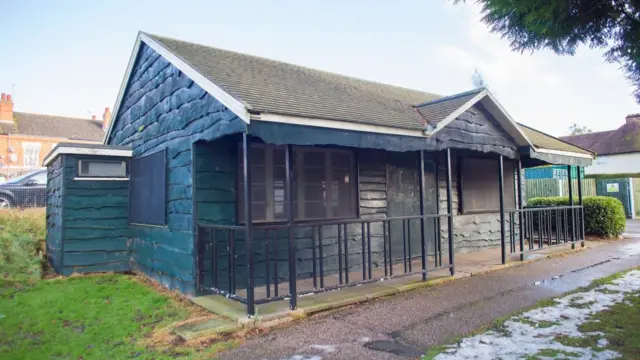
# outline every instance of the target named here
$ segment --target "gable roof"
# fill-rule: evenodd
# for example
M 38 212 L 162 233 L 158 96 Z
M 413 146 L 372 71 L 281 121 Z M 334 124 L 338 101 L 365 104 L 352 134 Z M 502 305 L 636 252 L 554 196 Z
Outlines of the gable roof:
M 520 128 L 525 132 L 533 144 L 538 150 L 543 149 L 561 151 L 581 154 L 592 155 L 592 152 L 583 148 L 564 141 L 547 134 L 540 131 L 519 123 Z
M 623 153 L 640 152 L 640 122 L 632 120 L 626 123 L 616 130 L 612 132 L 595 144 L 592 149 L 595 153 L 602 155 L 607 155 Z
M 38 137 L 46 137 L 63 138 L 73 140 L 101 141 L 104 136 L 104 132 L 102 128 L 102 121 L 67 117 L 29 113 L 19 112 L 14 112 L 14 124 L 0 123 L 0 133 L 22 135 L 26 135 Z
M 424 119 L 414 110 L 413 105 L 438 98 L 440 96 L 429 93 L 355 78 L 268 59 L 147 34 L 151 38 L 187 63 L 209 80 L 236 98 L 249 105 L 251 111 L 353 122 L 420 130 L 424 128 Z
M 627 122 L 616 130 L 591 133 L 562 137 L 562 139 L 573 144 L 585 147 L 599 155 L 609 155 L 636 152 L 640 152 L 640 121 L 632 120 Z
M 519 146 L 534 146 L 524 129 L 515 122 L 487 89 L 479 89 L 446 97 L 420 91 L 355 78 L 254 56 L 139 32 L 114 109 L 117 118 L 112 122 L 105 138 L 106 143 L 118 116 L 118 110 L 140 47 L 144 43 L 158 53 L 247 123 L 253 119 L 293 124 L 422 137 L 433 135 L 465 111 L 479 103 L 494 117 Z M 537 143 L 555 147 L 548 150 L 566 151 L 566 144 L 544 133 L 535 132 L 539 138 L 550 138 Z M 585 154 L 583 149 L 572 147 Z
M 615 130 L 609 131 L 595 132 L 578 135 L 572 135 L 560 137 L 558 138 L 564 141 L 580 147 L 594 151 L 593 148 L 597 143 L 611 135 Z
M 473 90 L 453 95 L 439 98 L 416 106 L 417 111 L 424 117 L 428 124 L 434 125 L 434 126 L 443 121 L 466 103 L 471 100 L 481 92 L 483 91 L 483 88 Z

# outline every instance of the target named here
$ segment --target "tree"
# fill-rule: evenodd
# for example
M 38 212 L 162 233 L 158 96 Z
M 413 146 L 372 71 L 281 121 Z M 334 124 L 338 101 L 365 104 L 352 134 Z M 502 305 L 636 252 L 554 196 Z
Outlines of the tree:
M 585 126 L 579 126 L 579 125 L 574 123 L 574 124 L 569 127 L 570 136 L 571 135 L 581 135 L 585 134 L 590 133 L 593 131 Z
M 601 48 L 606 50 L 605 57 L 608 62 L 620 64 L 626 75 L 635 88 L 634 93 L 637 102 L 640 103 L 640 1 L 636 0 L 475 0 L 482 5 L 482 21 L 487 24 L 492 32 L 497 33 L 508 40 L 512 49 L 518 51 L 549 49 L 561 55 L 573 55 L 579 45 L 586 45 L 592 48 Z M 455 4 L 466 0 L 454 0 Z
M 484 88 L 488 87 L 483 77 L 481 72 L 476 68 L 475 70 L 474 68 L 474 72 L 471 77 L 472 86 L 475 88 Z

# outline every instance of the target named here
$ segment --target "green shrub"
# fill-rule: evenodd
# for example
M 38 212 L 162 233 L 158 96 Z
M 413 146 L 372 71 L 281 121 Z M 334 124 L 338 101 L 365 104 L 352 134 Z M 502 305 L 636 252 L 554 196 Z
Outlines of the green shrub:
M 0 213 L 0 283 L 33 280 L 41 279 L 42 273 L 43 257 L 40 251 L 40 242 L 45 239 L 46 233 L 45 209 L 11 210 L 2 209 Z
M 626 217 L 622 203 L 616 198 L 600 196 L 584 197 L 585 232 L 588 234 L 608 237 L 621 235 L 624 230 L 626 225 Z M 569 206 L 569 201 L 568 197 L 542 197 L 531 199 L 527 202 L 527 207 L 552 206 Z M 577 198 L 573 202 L 577 205 Z

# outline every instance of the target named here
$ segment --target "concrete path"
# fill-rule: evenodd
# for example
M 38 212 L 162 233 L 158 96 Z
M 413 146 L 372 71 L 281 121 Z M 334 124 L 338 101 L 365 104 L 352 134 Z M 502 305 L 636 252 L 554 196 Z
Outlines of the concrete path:
M 310 360 L 333 359 L 392 359 L 415 358 L 432 346 L 444 343 L 453 337 L 465 335 L 497 318 L 534 304 L 539 301 L 588 284 L 593 280 L 630 268 L 640 266 L 640 221 L 630 221 L 626 240 L 616 241 L 564 257 L 545 259 L 530 264 L 454 281 L 440 286 L 418 290 L 325 314 L 318 315 L 281 329 L 273 329 L 264 335 L 251 338 L 238 348 L 219 355 L 223 359 L 281 359 Z

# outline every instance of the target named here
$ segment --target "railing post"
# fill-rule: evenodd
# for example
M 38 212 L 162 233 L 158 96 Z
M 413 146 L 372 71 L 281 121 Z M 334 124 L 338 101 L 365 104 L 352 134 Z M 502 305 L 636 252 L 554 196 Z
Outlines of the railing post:
M 518 160 L 517 169 L 518 172 L 517 177 L 518 206 L 519 214 L 518 218 L 519 224 L 519 233 L 520 255 L 520 260 L 523 261 L 524 259 L 524 242 L 523 219 L 523 215 L 522 210 L 524 207 L 523 203 L 522 182 L 522 164 L 521 160 Z
M 292 165 L 292 146 L 287 144 L 285 154 L 285 165 L 286 169 L 285 186 L 285 192 L 288 223 L 288 246 L 289 278 L 290 302 L 290 309 L 294 311 L 297 307 L 296 270 L 295 244 L 293 230 L 293 211 L 292 180 L 293 174 Z
M 499 177 L 498 181 L 499 187 L 499 198 L 500 220 L 500 228 L 501 250 L 501 260 L 503 265 L 506 264 L 506 252 L 505 229 L 505 220 L 504 197 L 504 178 L 503 174 L 504 164 L 503 156 L 499 154 L 499 166 L 498 173 Z
M 582 167 L 576 167 L 577 171 L 578 185 L 578 198 L 580 209 L 580 233 L 581 247 L 585 247 L 585 232 L 584 215 L 583 192 L 583 178 L 581 174 Z
M 250 147 L 248 135 L 245 131 L 243 134 L 243 155 L 244 207 L 245 231 L 246 256 L 247 260 L 247 311 L 249 316 L 253 316 L 255 313 L 254 290 L 254 273 L 253 262 L 252 239 L 252 233 L 251 188 Z
M 420 163 L 419 167 L 420 171 L 419 176 L 420 215 L 421 215 L 420 224 L 421 253 L 422 271 L 422 280 L 426 282 L 427 276 L 426 251 L 425 236 L 425 221 L 424 217 L 425 213 L 424 199 L 425 195 L 425 180 L 424 151 L 420 149 L 419 154 L 419 159 Z M 437 253 L 435 256 L 437 257 Z
M 447 163 L 446 171 L 447 193 L 447 200 L 448 222 L 448 242 L 449 258 L 450 272 L 452 276 L 455 274 L 454 259 L 454 248 L 453 225 L 453 220 L 452 189 L 452 185 L 451 162 L 451 152 L 450 148 L 446 148 L 446 165 Z
M 571 248 L 575 250 L 575 242 L 576 238 L 575 233 L 576 228 L 575 221 L 575 209 L 573 208 L 574 204 L 573 191 L 571 165 L 567 165 L 568 177 L 568 184 L 569 202 L 571 214 L 571 244 L 572 242 Z

